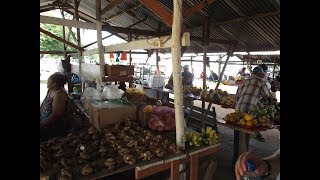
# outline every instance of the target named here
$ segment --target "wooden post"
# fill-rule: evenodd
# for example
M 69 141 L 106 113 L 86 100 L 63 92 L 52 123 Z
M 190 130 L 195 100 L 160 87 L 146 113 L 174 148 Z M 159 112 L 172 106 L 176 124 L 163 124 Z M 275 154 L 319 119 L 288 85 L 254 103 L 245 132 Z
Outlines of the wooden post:
M 78 50 L 79 67 L 79 74 L 80 80 L 84 79 L 82 77 L 81 69 L 82 57 L 82 52 Z M 75 8 L 75 14 L 74 14 L 76 21 L 80 21 L 79 20 L 78 10 L 79 4 L 78 0 L 74 0 Z M 81 47 L 80 30 L 80 28 L 77 28 L 77 43 L 78 47 Z M 71 27 L 70 30 L 71 32 Z
M 66 53 L 67 49 L 66 45 L 67 44 L 63 43 L 64 55 L 64 59 L 68 58 L 67 57 L 67 51 Z M 65 33 L 65 26 L 62 26 L 63 30 L 62 28 L 63 32 L 63 39 L 66 40 Z M 64 13 L 62 9 L 61 11 L 60 11 L 63 18 L 64 18 Z
M 205 20 L 203 27 L 203 40 L 202 42 L 204 55 L 203 56 L 203 90 L 207 88 L 206 83 L 206 69 L 207 61 L 209 61 L 207 57 L 207 50 L 208 40 L 210 35 L 209 20 L 208 15 L 207 17 L 206 15 Z M 202 100 L 202 116 L 204 115 L 205 111 L 205 100 Z M 205 123 L 202 119 L 202 127 L 204 127 Z
M 227 53 L 228 55 L 224 65 L 220 76 L 217 84 L 215 88 L 215 92 L 217 90 L 219 86 L 222 79 L 222 77 L 224 73 L 226 66 L 231 55 L 233 54 L 236 44 L 232 44 L 232 46 L 231 44 Z
M 190 180 L 197 180 L 198 176 L 198 158 L 199 154 L 197 153 L 190 156 Z
M 68 58 L 67 57 L 67 52 L 66 54 L 67 48 L 65 43 L 63 43 L 64 55 L 64 59 Z M 65 37 L 65 26 L 63 26 L 63 39 L 67 39 Z
M 218 64 L 218 74 L 219 78 L 221 75 L 221 63 L 222 57 L 223 56 L 219 55 Z
M 160 69 L 159 68 L 159 62 L 158 49 L 156 49 L 156 70 Z
M 274 58 L 273 72 L 273 79 L 274 81 L 275 72 L 276 62 Z
M 193 57 L 191 55 L 191 60 L 190 58 L 191 63 L 191 67 L 193 67 Z
M 185 133 L 184 124 L 183 100 L 182 82 L 181 67 L 181 37 L 182 15 L 182 0 L 174 0 L 173 3 L 173 14 L 172 35 L 173 43 L 171 48 L 172 56 L 173 75 L 174 93 L 175 95 L 174 100 L 175 112 L 176 134 L 176 143 L 178 148 L 185 149 L 185 144 L 183 140 L 183 137 Z
M 105 77 L 105 63 L 104 52 L 104 48 L 102 44 L 102 30 L 101 13 L 101 0 L 96 0 L 96 10 L 97 28 L 97 39 L 98 51 L 99 57 L 100 73 L 100 77 L 97 83 L 98 86 L 96 87 L 100 87 L 102 83 L 102 77 Z
M 130 49 L 129 51 L 129 65 L 131 65 L 132 61 L 132 54 Z M 128 36 L 130 42 L 131 40 L 132 42 L 132 34 L 129 34 L 129 38 Z

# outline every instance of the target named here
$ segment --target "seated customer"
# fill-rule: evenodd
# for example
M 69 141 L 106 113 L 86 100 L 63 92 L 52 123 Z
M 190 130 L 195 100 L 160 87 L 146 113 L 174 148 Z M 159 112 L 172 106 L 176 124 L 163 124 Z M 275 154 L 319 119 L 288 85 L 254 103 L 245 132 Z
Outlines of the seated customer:
M 47 85 L 48 90 L 47 94 L 40 107 L 40 140 L 46 140 L 56 136 L 64 135 L 66 131 L 68 113 L 70 109 L 70 102 L 67 95 L 65 88 L 64 90 L 64 85 L 67 81 L 67 76 L 61 73 L 54 73 L 48 78 Z

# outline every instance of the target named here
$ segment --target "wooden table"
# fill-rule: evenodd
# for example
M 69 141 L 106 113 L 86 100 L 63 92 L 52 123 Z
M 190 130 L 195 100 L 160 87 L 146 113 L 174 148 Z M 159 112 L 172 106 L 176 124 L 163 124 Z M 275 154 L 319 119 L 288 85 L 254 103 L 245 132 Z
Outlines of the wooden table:
M 170 180 L 175 180 L 179 179 L 179 165 L 182 164 L 189 162 L 190 164 L 190 180 L 197 180 L 198 176 L 198 164 L 199 158 L 212 154 L 216 153 L 219 149 L 221 144 L 219 143 L 217 144 L 201 148 L 191 149 L 187 149 L 184 154 L 179 155 L 162 161 L 156 162 L 158 163 L 147 164 L 143 166 L 137 166 L 135 170 L 135 178 L 137 179 L 141 179 L 162 171 L 169 169 L 170 169 Z
M 248 151 L 249 147 L 247 146 L 246 139 L 246 135 L 248 134 L 253 135 L 257 135 L 259 131 L 264 131 L 276 128 L 276 126 L 272 126 L 271 128 L 259 130 L 252 130 L 239 127 L 231 124 L 227 124 L 225 120 L 224 120 L 221 119 L 216 121 L 221 125 L 237 131 L 239 131 L 239 146 L 238 155 L 240 155 Z

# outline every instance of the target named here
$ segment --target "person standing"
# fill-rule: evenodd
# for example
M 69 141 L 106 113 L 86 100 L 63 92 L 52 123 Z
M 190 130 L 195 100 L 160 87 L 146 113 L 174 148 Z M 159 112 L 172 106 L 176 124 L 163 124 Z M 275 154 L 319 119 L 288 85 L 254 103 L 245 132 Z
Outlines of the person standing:
M 189 70 L 189 65 L 185 65 L 183 66 L 182 79 L 182 85 L 191 86 L 193 86 L 193 75 Z
M 237 91 L 235 95 L 236 101 L 236 106 L 235 110 L 247 113 L 253 109 L 255 105 L 259 102 L 260 98 L 263 96 L 269 97 L 270 96 L 270 92 L 268 88 L 264 79 L 265 75 L 264 70 L 260 67 L 258 66 L 254 68 L 252 72 L 252 76 L 245 80 L 238 86 Z M 234 133 L 234 152 L 233 156 L 232 165 L 234 166 L 236 161 L 238 157 L 239 145 L 239 140 L 240 132 L 235 130 Z M 250 135 L 246 133 L 246 145 L 248 148 L 249 144 Z

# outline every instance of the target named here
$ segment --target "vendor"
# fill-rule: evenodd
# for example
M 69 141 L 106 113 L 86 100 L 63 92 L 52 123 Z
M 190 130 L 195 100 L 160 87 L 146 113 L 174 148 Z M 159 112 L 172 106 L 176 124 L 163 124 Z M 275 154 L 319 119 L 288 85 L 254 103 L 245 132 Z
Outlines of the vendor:
M 189 65 L 185 65 L 183 66 L 182 79 L 182 84 L 188 86 L 193 86 L 193 75 L 189 70 Z
M 64 134 L 66 130 L 68 115 L 70 104 L 66 91 L 64 88 L 64 86 L 68 80 L 67 81 L 67 76 L 61 73 L 56 72 L 49 77 L 47 83 L 48 92 L 40 107 L 40 140 L 46 140 L 56 136 L 59 136 Z

